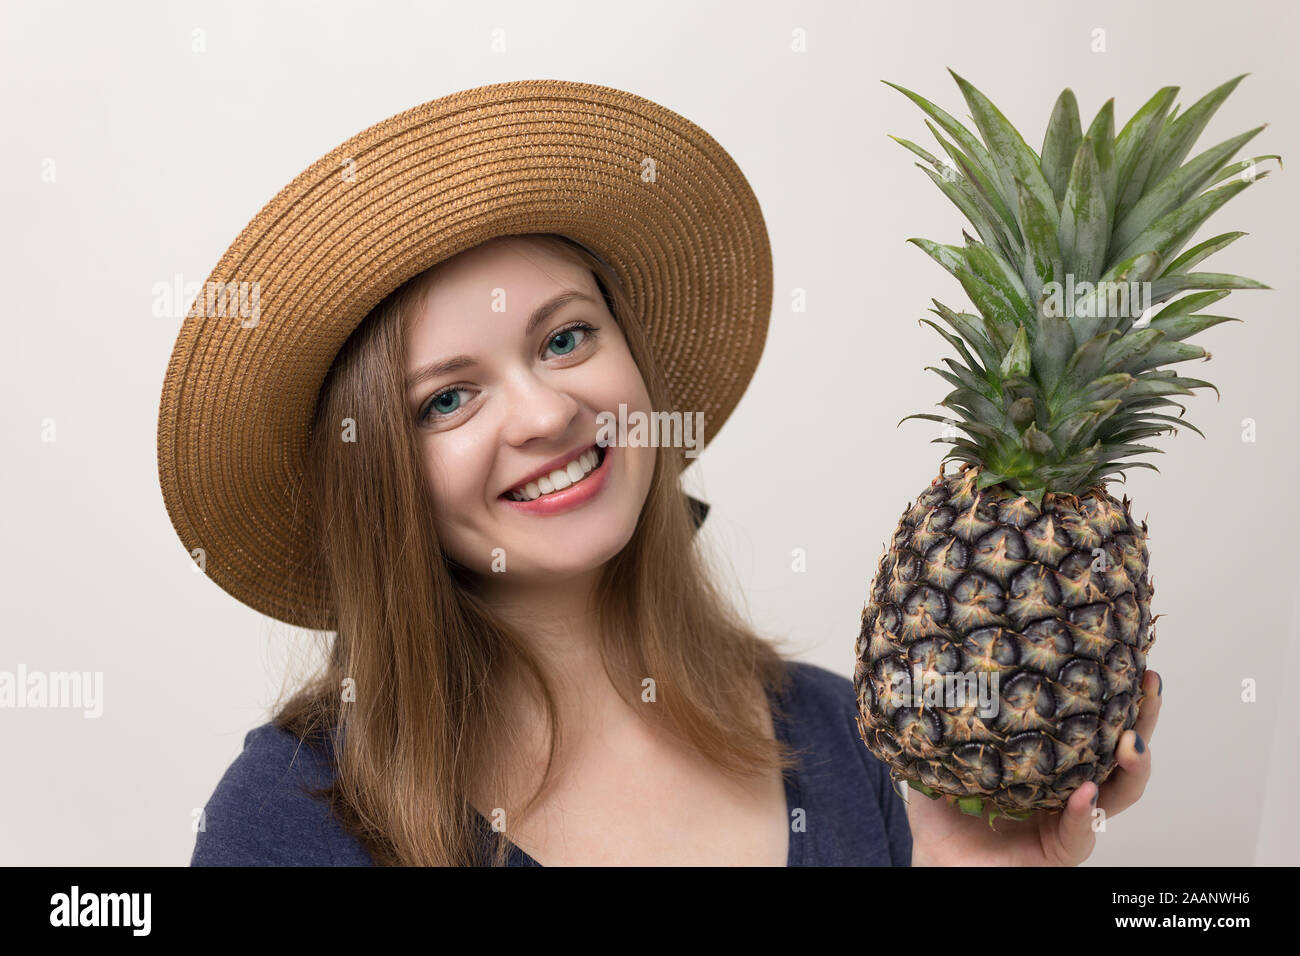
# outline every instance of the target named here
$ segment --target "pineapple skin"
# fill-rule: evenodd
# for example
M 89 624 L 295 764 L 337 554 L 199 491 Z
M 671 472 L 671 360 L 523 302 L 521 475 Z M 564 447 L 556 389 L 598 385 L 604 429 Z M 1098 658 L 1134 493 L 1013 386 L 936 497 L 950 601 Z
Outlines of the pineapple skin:
M 854 678 L 860 735 L 871 752 L 889 765 L 892 778 L 959 800 L 963 813 L 1024 819 L 1030 810 L 1060 810 L 1077 787 L 1090 780 L 1100 785 L 1115 770 L 1118 740 L 1137 720 L 1147 654 L 1155 640 L 1146 522 L 1134 522 L 1128 497 L 1119 502 L 1100 485 L 1080 496 L 1047 493 L 1040 508 L 1002 484 L 975 487 L 981 466 L 964 463 L 954 474 L 941 473 L 905 512 L 880 561 L 861 621 Z M 889 690 L 909 695 L 915 664 L 923 674 L 998 674 L 996 716 L 981 716 L 974 700 L 899 706 Z

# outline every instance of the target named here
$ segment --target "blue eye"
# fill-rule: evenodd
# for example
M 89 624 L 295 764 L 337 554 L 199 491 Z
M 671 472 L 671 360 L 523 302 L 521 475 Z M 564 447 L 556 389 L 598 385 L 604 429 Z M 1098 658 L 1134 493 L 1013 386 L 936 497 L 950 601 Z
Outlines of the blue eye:
M 418 420 L 422 423 L 451 416 L 460 409 L 461 403 L 457 396 L 461 392 L 470 390 L 463 386 L 452 386 L 433 395 L 420 413 Z M 546 344 L 548 348 L 559 343 L 563 351 L 552 353 L 558 357 L 571 354 L 579 347 L 597 334 L 598 330 L 585 322 L 577 321 L 553 333 Z M 583 332 L 581 341 L 574 342 L 573 332 Z
M 455 398 L 463 389 L 456 387 L 438 393 L 432 398 L 426 411 L 429 412 L 437 411 L 445 414 L 450 414 L 459 408 L 459 401 L 452 407 L 448 408 L 443 405 L 444 400 L 451 398 Z
M 573 342 L 573 333 L 581 330 L 575 327 L 558 332 L 551 339 L 549 344 L 553 345 L 558 342 L 563 342 L 568 346 L 564 350 L 555 354 L 567 354 L 577 347 L 577 343 Z

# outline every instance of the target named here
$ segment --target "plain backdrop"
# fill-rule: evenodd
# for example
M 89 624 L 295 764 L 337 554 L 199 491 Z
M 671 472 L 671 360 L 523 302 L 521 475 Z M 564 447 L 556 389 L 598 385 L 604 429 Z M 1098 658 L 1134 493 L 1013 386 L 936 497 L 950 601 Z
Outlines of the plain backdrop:
M 760 199 L 773 245 L 776 299 L 763 361 L 740 407 L 688 474 L 688 489 L 713 505 L 703 533 L 731 578 L 727 585 L 760 633 L 794 638 L 803 658 L 850 677 L 859 618 L 877 562 L 904 506 L 928 485 L 945 450 L 935 423 L 899 419 L 934 407 L 949 387 L 925 367 L 952 353 L 933 330 L 918 324 L 933 296 L 955 307 L 965 301 L 958 284 L 905 238 L 958 242 L 965 222 L 887 133 L 930 144 L 921 111 L 880 80 L 897 81 L 965 118 L 949 66 L 984 90 L 1037 149 L 1056 95 L 1071 86 L 1087 119 L 1112 95 L 1121 124 L 1161 85 L 1179 84 L 1183 109 L 1223 80 L 1250 72 L 1199 140 L 1200 149 L 1268 121 L 1248 152 L 1298 157 L 1296 6 L 1279 2 L 873 3 L 752 1 L 729 3 L 8 3 L 0 7 L 4 298 L 0 670 L 102 671 L 105 711 L 95 720 L 70 710 L 1 710 L 0 862 L 28 864 L 188 864 L 195 814 L 278 692 L 304 635 L 243 607 L 193 569 L 165 514 L 156 472 L 156 404 L 181 316 L 154 315 L 155 283 L 203 280 L 228 244 L 269 198 L 310 163 L 359 130 L 418 103 L 479 84 L 547 76 L 629 89 L 705 127 L 736 159 Z M 1148 522 L 1159 636 L 1148 663 L 1164 677 L 1164 709 L 1152 743 L 1154 773 L 1143 799 L 1101 833 L 1089 865 L 1297 863 L 1300 839 L 1287 799 L 1300 789 L 1296 742 L 1300 569 L 1296 442 L 1295 185 L 1284 169 L 1236 197 L 1202 230 L 1250 232 L 1206 266 L 1267 281 L 1275 291 L 1235 293 L 1215 310 L 1246 320 L 1217 326 L 1197 338 L 1215 357 L 1178 368 L 1219 386 L 1190 398 L 1187 418 L 1203 430 L 1155 439 L 1166 453 L 1115 487 Z M 1255 420 L 1256 441 L 1242 441 L 1243 419 Z M 806 572 L 791 570 L 795 548 L 806 553 Z

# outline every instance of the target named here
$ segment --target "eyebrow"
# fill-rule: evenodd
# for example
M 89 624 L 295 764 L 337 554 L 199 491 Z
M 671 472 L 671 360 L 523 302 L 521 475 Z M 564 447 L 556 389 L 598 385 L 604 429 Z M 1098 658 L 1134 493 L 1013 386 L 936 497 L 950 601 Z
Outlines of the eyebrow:
M 428 379 L 434 378 L 477 365 L 479 360 L 469 355 L 463 354 L 443 360 L 438 360 L 425 364 L 406 377 L 407 390 Z M 575 290 L 570 290 L 558 294 L 540 305 L 531 314 L 524 333 L 526 338 L 531 337 L 538 325 L 572 302 L 579 301 L 598 304 L 592 296 Z

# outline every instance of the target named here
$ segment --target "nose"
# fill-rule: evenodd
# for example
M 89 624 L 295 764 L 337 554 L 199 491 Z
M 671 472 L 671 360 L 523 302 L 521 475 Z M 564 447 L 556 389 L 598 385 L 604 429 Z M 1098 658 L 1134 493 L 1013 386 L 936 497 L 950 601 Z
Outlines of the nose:
M 507 416 L 503 431 L 506 441 L 513 446 L 519 446 L 535 438 L 557 439 L 571 432 L 573 420 L 580 410 L 580 404 L 561 383 L 526 371 L 514 380 L 508 391 Z

